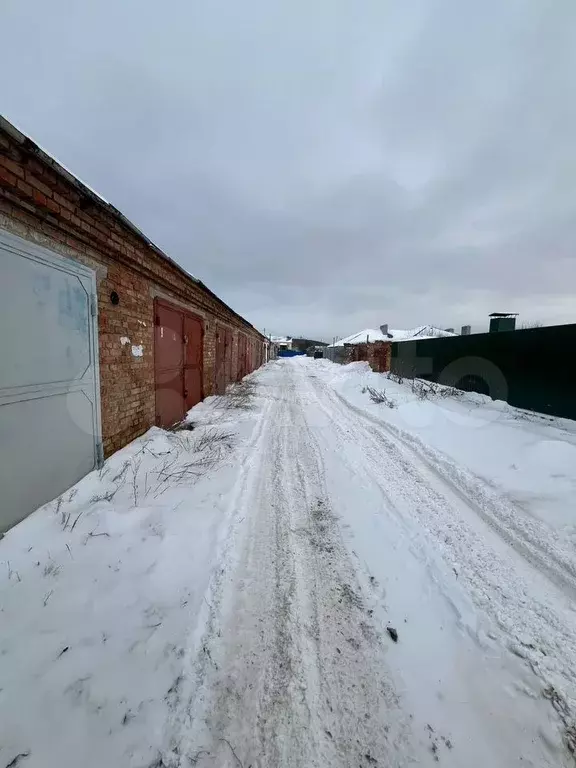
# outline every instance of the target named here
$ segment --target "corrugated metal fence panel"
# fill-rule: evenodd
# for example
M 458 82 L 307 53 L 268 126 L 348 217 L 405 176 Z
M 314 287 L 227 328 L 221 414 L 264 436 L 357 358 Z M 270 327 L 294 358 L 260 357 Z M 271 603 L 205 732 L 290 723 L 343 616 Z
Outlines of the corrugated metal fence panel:
M 406 376 L 417 376 L 448 385 L 489 395 L 517 407 L 572 419 L 576 419 L 576 403 L 572 359 L 576 345 L 576 324 L 557 326 L 392 343 L 391 371 Z
M 98 465 L 100 450 L 100 424 L 95 275 L 90 269 L 0 230 L 0 486 L 2 493 L 0 512 L 0 529 L 4 530 L 22 519 L 37 507 L 58 495 Z

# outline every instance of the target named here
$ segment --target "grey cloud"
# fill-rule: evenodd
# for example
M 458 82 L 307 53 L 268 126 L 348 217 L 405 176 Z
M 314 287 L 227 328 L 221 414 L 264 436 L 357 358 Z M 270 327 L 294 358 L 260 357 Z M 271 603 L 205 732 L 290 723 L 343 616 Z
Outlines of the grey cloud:
M 126 214 L 155 241 L 251 321 L 270 330 L 324 336 L 342 335 L 386 321 L 397 327 L 428 323 L 485 327 L 488 311 L 513 309 L 542 322 L 574 321 L 576 204 L 574 196 L 576 101 L 573 97 L 573 73 L 576 69 L 576 11 L 571 0 L 488 0 L 482 3 L 447 0 L 419 0 L 400 4 L 346 0 L 284 3 L 169 0 L 160 6 L 144 0 L 115 4 L 107 0 L 90 7 L 66 0 L 36 6 L 9 0 L 3 12 L 2 72 L 11 72 L 3 87 L 2 111 Z

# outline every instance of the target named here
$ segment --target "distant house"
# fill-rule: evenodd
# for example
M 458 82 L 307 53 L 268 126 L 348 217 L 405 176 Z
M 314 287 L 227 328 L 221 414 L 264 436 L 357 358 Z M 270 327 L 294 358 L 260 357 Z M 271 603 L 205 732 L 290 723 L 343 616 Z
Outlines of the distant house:
M 337 341 L 325 349 L 324 357 L 338 363 L 345 363 L 366 361 L 374 371 L 383 372 L 390 370 L 391 344 L 397 342 L 455 336 L 455 333 L 429 325 L 420 326 L 409 330 L 389 329 L 387 325 L 383 325 L 378 329 L 368 328 Z
M 328 346 L 326 342 L 303 338 L 292 338 L 292 349 L 300 351 L 305 352 L 311 348 L 322 347 Z
M 287 336 L 276 336 L 272 335 L 270 338 L 271 343 L 275 345 L 278 350 L 292 350 L 292 338 Z
M 271 336 L 271 342 L 277 346 L 279 350 L 294 350 L 300 352 L 305 352 L 312 347 L 320 347 L 327 346 L 326 342 L 303 338 L 297 338 L 286 336 Z
M 387 325 L 382 325 L 378 329 L 368 328 L 337 341 L 329 347 L 342 347 L 349 345 L 372 343 L 378 341 L 387 341 L 392 342 L 453 336 L 458 335 L 453 332 L 444 330 L 431 325 L 423 325 L 410 330 L 389 329 Z

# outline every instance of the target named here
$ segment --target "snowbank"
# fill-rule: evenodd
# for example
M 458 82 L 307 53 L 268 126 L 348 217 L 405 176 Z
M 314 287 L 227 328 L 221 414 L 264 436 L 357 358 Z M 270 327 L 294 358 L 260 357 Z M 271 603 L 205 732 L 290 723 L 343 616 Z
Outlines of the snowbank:
M 179 683 L 192 636 L 204 626 L 207 608 L 204 597 L 234 510 L 227 497 L 236 477 L 235 452 L 253 428 L 258 412 L 222 408 L 223 398 L 210 398 L 189 413 L 196 427 L 191 431 L 168 432 L 155 428 L 111 457 L 100 471 L 93 472 L 61 497 L 43 507 L 6 534 L 0 543 L 0 649 L 2 669 L 0 688 L 0 765 L 9 765 L 17 755 L 27 755 L 26 767 L 59 768 L 63 766 L 147 766 L 171 748 L 165 728 L 179 695 Z
M 576 423 L 569 420 L 526 412 L 477 393 L 457 393 L 456 397 L 421 399 L 412 391 L 409 381 L 400 385 L 383 374 L 373 373 L 366 362 L 340 366 L 324 360 L 318 368 L 341 396 L 367 413 L 419 438 L 422 442 L 462 465 L 491 485 L 501 490 L 526 517 L 535 517 L 560 533 L 571 545 L 576 544 L 576 509 L 573 501 L 576 495 Z M 372 402 L 367 387 L 384 390 L 396 407 L 392 409 Z

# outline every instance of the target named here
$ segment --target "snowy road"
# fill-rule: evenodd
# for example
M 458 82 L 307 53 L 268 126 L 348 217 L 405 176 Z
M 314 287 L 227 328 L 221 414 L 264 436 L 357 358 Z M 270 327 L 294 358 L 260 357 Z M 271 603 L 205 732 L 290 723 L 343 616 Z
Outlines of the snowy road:
M 542 686 L 525 664 L 498 644 L 490 619 L 516 622 L 526 636 L 534 627 L 555 643 L 559 632 L 566 647 L 564 674 L 572 675 L 569 663 L 575 636 L 549 606 L 573 597 L 573 576 L 558 566 L 537 569 L 541 562 L 502 539 L 481 513 L 486 500 L 468 496 L 384 426 L 349 407 L 326 384 L 311 361 L 301 360 L 274 363 L 259 379 L 266 404 L 260 426 L 248 452 L 234 502 L 243 530 L 234 543 L 234 552 L 213 587 L 210 628 L 200 643 L 206 658 L 202 667 L 201 692 L 183 721 L 187 753 L 199 755 L 198 765 L 238 765 L 231 746 L 245 765 L 280 766 L 425 765 L 494 766 L 563 764 L 556 712 L 539 693 Z M 397 629 L 400 641 L 395 645 L 386 627 Z
M 573 552 L 565 541 L 522 519 L 498 491 L 393 425 L 385 409 L 373 415 L 346 400 L 332 384 L 332 368 L 307 358 L 274 362 L 249 377 L 255 388 L 251 410 L 233 410 L 219 397 L 192 410 L 193 432 L 152 432 L 109 460 L 105 469 L 16 527 L 0 543 L 0 557 L 6 563 L 0 594 L 0 767 L 47 768 L 111 765 L 133 768 L 334 768 L 419 765 L 476 768 L 522 766 L 575 766 L 570 751 L 576 683 L 576 572 Z

